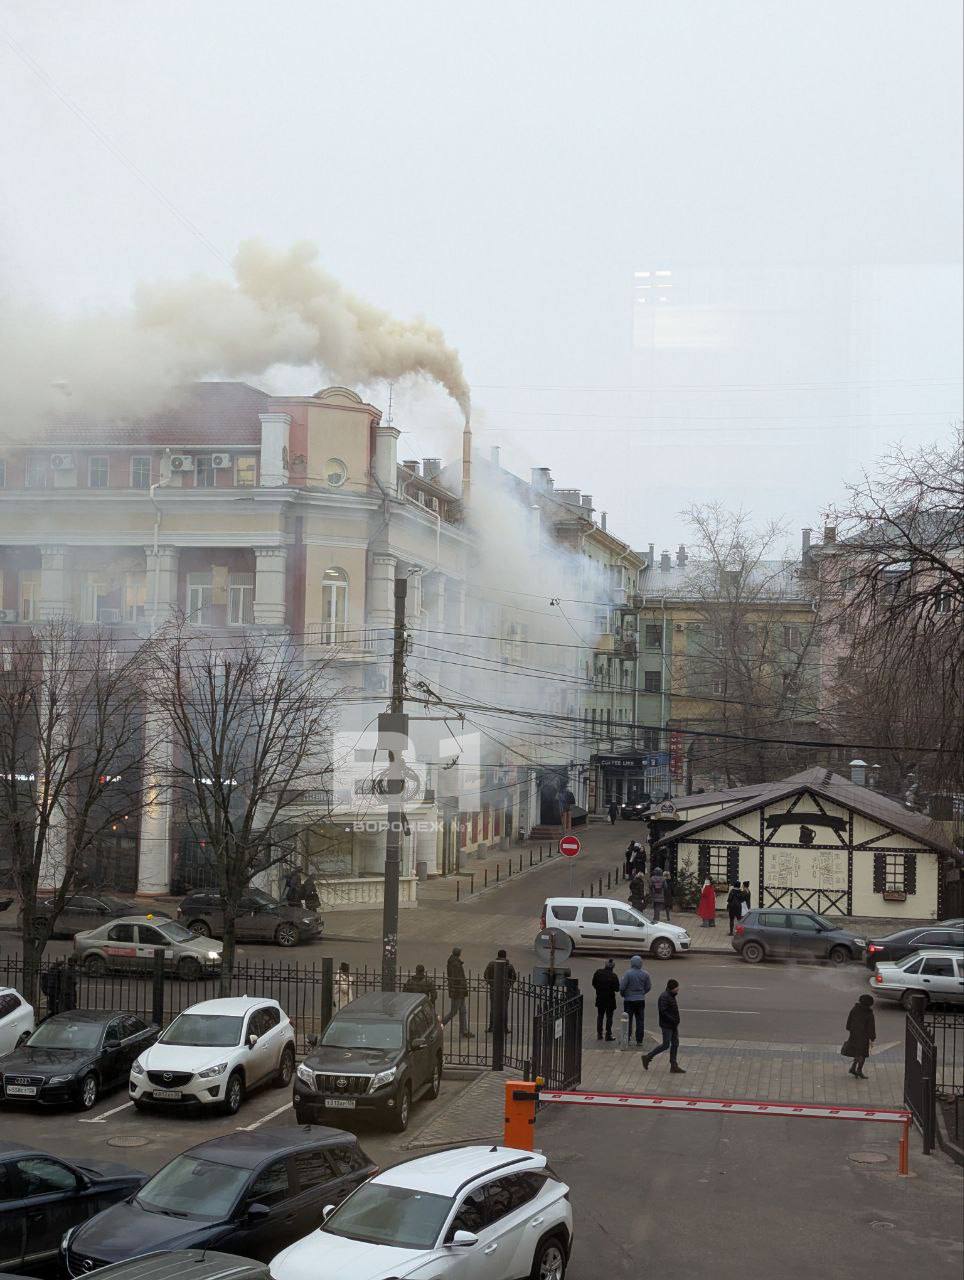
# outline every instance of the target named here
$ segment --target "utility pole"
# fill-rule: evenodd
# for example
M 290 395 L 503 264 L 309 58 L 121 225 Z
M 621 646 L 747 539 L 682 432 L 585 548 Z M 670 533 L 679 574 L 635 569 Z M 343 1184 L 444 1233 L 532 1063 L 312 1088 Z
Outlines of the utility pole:
M 389 762 L 385 787 L 388 797 L 388 825 L 386 840 L 383 904 L 382 991 L 394 991 L 396 985 L 399 899 L 400 859 L 403 816 L 402 804 L 405 782 L 405 767 L 403 751 L 408 741 L 408 718 L 404 713 L 404 665 L 406 641 L 405 619 L 406 611 L 407 577 L 395 578 L 391 703 L 389 713 L 379 717 L 379 748 L 388 750 Z

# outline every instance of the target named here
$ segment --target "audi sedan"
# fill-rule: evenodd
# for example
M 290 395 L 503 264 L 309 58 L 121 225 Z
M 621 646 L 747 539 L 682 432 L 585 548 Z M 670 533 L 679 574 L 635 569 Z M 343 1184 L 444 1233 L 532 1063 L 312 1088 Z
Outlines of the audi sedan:
M 964 948 L 964 924 L 954 921 L 938 922 L 925 926 L 918 926 L 868 940 L 865 963 L 872 971 L 878 963 L 898 961 L 919 951 L 942 950 L 949 948 Z

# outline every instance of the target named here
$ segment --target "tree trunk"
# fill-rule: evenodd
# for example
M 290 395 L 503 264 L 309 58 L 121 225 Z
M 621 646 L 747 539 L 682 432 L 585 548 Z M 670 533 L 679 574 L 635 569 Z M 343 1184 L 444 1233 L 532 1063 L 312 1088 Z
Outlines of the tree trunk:
M 222 964 L 219 981 L 219 994 L 223 997 L 230 995 L 235 964 L 236 950 L 236 907 L 225 899 L 224 910 L 224 918 Z
M 37 936 L 35 928 L 35 904 L 29 899 L 24 899 L 22 913 L 22 956 L 23 960 L 22 995 L 36 1009 L 39 996 L 39 977 L 41 964 L 48 939 L 47 931 L 43 930 L 41 935 Z

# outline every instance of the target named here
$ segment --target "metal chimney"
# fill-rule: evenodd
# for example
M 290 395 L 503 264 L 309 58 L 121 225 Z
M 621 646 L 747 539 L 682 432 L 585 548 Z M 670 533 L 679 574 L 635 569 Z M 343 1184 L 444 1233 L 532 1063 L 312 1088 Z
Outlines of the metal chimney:
M 672 566 L 672 562 L 670 554 L 667 549 L 661 553 L 660 564 L 660 572 L 669 572 Z
M 825 544 L 832 544 L 836 542 L 836 534 L 837 530 L 835 525 L 827 525 L 824 527 L 823 540 Z
M 649 545 L 649 549 L 646 553 L 646 567 L 649 569 L 656 569 L 656 544 L 652 542 Z
M 607 531 L 607 511 L 602 511 L 600 519 L 600 524 L 601 528 L 604 532 Z
M 681 544 L 678 549 L 676 559 L 677 566 L 681 569 L 685 567 L 687 560 L 687 554 L 685 545 Z
M 866 772 L 868 767 L 865 761 L 859 758 L 852 760 L 849 764 L 851 781 L 854 785 L 863 787 L 866 786 Z

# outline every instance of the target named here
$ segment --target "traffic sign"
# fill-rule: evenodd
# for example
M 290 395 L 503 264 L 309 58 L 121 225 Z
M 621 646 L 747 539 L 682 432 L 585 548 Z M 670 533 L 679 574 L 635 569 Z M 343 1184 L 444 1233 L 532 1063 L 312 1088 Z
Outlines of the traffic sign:
M 559 852 L 564 856 L 571 858 L 577 856 L 580 851 L 581 845 L 579 839 L 572 835 L 568 835 L 560 839 L 559 844 Z
M 534 951 L 537 959 L 540 964 L 554 967 L 557 962 L 564 962 L 571 956 L 573 948 L 572 940 L 568 935 L 558 928 L 549 928 L 541 931 L 537 934 L 534 944 Z

